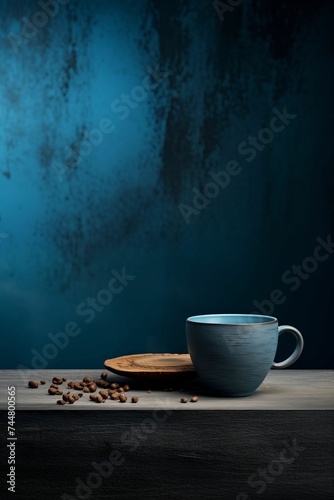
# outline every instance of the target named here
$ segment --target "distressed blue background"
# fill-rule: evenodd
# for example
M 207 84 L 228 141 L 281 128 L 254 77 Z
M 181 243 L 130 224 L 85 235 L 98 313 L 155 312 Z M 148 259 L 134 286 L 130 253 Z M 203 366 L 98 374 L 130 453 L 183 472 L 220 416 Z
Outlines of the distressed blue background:
M 13 33 L 20 35 L 26 17 L 30 21 L 41 8 L 35 1 L 1 0 L 0 7 L 1 22 L 0 59 L 1 70 L 0 89 L 1 142 L 0 147 L 0 250 L 1 368 L 33 367 L 33 353 L 41 353 L 50 340 L 47 333 L 62 332 L 67 322 L 76 321 L 82 332 L 47 362 L 47 367 L 101 367 L 105 358 L 128 353 L 160 351 L 185 352 L 184 322 L 187 316 L 202 313 L 255 311 L 254 301 L 267 299 L 273 289 L 280 288 L 287 299 L 272 312 L 283 323 L 293 324 L 303 332 L 307 346 L 295 368 L 333 367 L 333 255 L 293 293 L 281 278 L 283 273 L 313 254 L 318 238 L 333 234 L 333 4 L 329 1 L 244 1 L 221 22 L 210 0 L 70 1 L 25 43 L 13 42 Z M 192 204 L 193 188 L 203 189 L 211 172 L 220 172 L 231 159 L 238 160 L 243 170 L 207 207 L 186 225 L 177 206 L 181 203 Z M 284 109 L 298 116 L 249 164 L 237 151 L 239 144 L 269 124 L 273 108 Z M 77 306 L 106 286 L 113 270 L 123 269 L 136 278 L 88 323 L 76 313 Z M 62 183 L 52 165 L 66 166 L 67 147 L 78 148 L 86 133 L 99 126 L 102 117 L 111 119 L 115 129 L 75 167 L 64 172 Z M 148 69 L 158 66 L 170 74 L 121 120 L 122 113 L 113 111 L 110 104 L 142 83 Z M 293 348 L 288 337 L 281 342 L 280 358 Z

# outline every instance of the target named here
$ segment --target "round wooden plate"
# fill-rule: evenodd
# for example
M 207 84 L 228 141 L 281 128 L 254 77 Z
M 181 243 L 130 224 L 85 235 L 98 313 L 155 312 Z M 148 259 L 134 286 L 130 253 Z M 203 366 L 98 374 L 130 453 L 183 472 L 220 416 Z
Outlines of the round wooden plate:
M 147 354 L 139 354 L 123 356 L 106 360 L 104 363 L 105 368 L 119 375 L 137 378 L 146 379 L 177 378 L 195 376 L 195 369 L 191 361 L 189 354 L 150 353 L 149 353 Z

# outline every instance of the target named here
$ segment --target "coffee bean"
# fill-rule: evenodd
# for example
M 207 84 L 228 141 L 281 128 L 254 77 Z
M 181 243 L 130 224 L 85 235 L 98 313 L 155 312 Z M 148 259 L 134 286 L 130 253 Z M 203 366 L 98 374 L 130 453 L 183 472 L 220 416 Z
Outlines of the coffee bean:
M 57 389 L 58 389 L 58 385 L 57 385 L 53 383 L 49 386 L 54 388 Z
M 88 384 L 92 382 L 92 380 L 88 377 L 84 377 L 83 380 L 83 382 Z
M 99 379 L 95 381 L 96 385 L 101 388 L 108 388 L 110 387 L 110 383 L 104 380 L 100 379 Z
M 119 384 L 117 383 L 112 383 L 110 386 L 111 389 L 118 389 L 119 388 Z
M 108 392 L 103 390 L 101 390 L 100 392 L 99 390 L 99 394 L 104 398 L 102 399 L 107 399 L 109 396 Z
M 79 391 L 83 390 L 83 386 L 77 383 L 77 385 L 76 383 L 73 387 L 74 390 L 79 390 Z
M 78 396 L 80 399 L 83 395 L 83 393 L 79 393 Z
M 90 391 L 90 390 L 87 386 L 83 388 L 83 392 L 85 393 L 89 393 Z
M 124 393 L 124 388 L 123 387 L 119 387 L 118 390 L 119 393 Z
M 187 403 L 187 398 L 183 397 L 180 399 L 181 404 L 182 403 Z
M 193 396 L 195 397 L 192 397 L 190 401 L 193 402 L 197 402 L 199 398 L 197 396 Z
M 46 380 L 42 380 L 40 381 L 41 385 L 45 385 L 46 384 Z
M 57 400 L 57 404 L 60 405 L 64 405 L 65 403 L 65 401 L 63 400 Z
M 111 393 L 110 399 L 114 400 L 118 400 L 120 395 L 118 395 L 120 394 L 116 392 L 112 394 Z
M 123 386 L 124 391 L 126 392 L 130 390 L 130 386 L 127 384 Z
M 67 379 L 64 377 L 63 376 L 63 380 L 62 378 L 63 382 L 66 382 Z
M 63 379 L 58 377 L 54 377 L 53 376 L 52 383 L 55 384 L 59 385 L 63 383 Z
M 102 372 L 100 376 L 102 380 L 106 380 L 108 376 L 108 373 L 106 372 Z
M 56 395 L 62 395 L 63 393 L 63 391 L 59 390 L 57 390 L 56 393 Z
M 97 389 L 97 385 L 94 383 L 93 383 L 89 385 L 89 389 L 91 393 L 95 392 Z
M 105 401 L 104 400 L 101 395 L 92 395 L 91 394 L 90 399 L 93 401 L 97 403 L 101 403 Z
M 73 381 L 69 381 L 71 382 L 67 382 L 69 383 L 67 384 L 69 388 L 73 388 L 75 384 L 75 382 Z
M 52 387 L 51 386 L 48 390 L 48 393 L 51 395 L 56 395 L 58 391 L 56 388 Z
M 68 399 L 68 403 L 70 404 L 74 404 L 74 403 L 76 400 L 74 396 L 72 395 L 70 395 Z
M 124 393 L 120 393 L 122 394 L 119 394 L 119 399 L 121 403 L 125 403 L 127 400 L 127 398 Z
M 33 380 L 30 380 L 28 383 L 29 388 L 38 388 L 39 385 L 37 381 Z
M 66 402 L 68 402 L 69 396 L 68 394 L 63 394 L 62 399 Z
M 137 403 L 139 399 L 137 396 L 133 396 L 131 400 L 133 404 L 134 403 Z

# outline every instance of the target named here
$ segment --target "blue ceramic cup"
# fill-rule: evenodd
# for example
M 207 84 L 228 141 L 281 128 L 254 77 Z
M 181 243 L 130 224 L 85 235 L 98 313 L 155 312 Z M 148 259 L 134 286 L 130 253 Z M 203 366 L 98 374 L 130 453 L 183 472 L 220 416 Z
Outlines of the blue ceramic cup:
M 261 384 L 271 368 L 285 368 L 294 363 L 299 357 L 303 349 L 303 337 L 298 330 L 290 326 L 278 326 L 278 319 L 269 316 L 240 314 L 214 314 L 189 317 L 186 322 L 186 331 L 188 350 L 196 371 L 201 379 L 217 394 L 234 397 L 251 395 Z M 296 337 L 296 347 L 292 355 L 287 359 L 279 363 L 274 362 L 279 336 L 284 332 L 290 332 Z

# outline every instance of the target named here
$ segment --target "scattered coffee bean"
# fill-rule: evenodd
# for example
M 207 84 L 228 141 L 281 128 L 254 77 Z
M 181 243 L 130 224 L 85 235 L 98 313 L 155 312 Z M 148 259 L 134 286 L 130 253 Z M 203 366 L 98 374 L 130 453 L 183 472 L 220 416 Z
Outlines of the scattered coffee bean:
M 118 400 L 120 395 L 120 394 L 116 392 L 112 394 L 111 393 L 110 399 L 114 400 Z
M 180 399 L 181 404 L 182 403 L 187 403 L 187 398 L 183 397 Z
M 45 385 L 46 384 L 46 380 L 42 380 L 40 381 L 41 385 Z
M 68 394 L 63 394 L 62 399 L 66 402 L 68 402 L 69 396 Z
M 70 395 L 68 399 L 68 403 L 71 404 L 73 404 L 76 400 L 74 396 L 72 395 Z
M 79 390 L 79 391 L 83 390 L 83 386 L 78 383 L 74 385 L 73 388 L 75 390 Z
M 66 382 L 67 379 L 64 377 L 62 378 L 63 382 Z
M 86 393 L 90 393 L 90 391 L 89 387 L 85 386 L 83 389 L 83 392 Z
M 92 382 L 92 380 L 88 377 L 84 377 L 83 380 L 84 383 L 88 384 Z
M 51 387 L 56 388 L 54 389 L 58 389 L 58 385 L 52 383 L 50 386 Z
M 29 388 L 38 388 L 39 385 L 37 381 L 33 380 L 30 380 L 28 383 Z
M 58 391 L 55 387 L 51 387 L 48 389 L 48 393 L 51 395 L 56 395 Z
M 118 392 L 116 389 L 108 389 L 108 393 L 110 397 L 113 393 Z
M 124 393 L 120 393 L 122 394 L 119 394 L 119 400 L 121 403 L 125 403 L 127 400 L 127 398 Z
M 64 405 L 65 403 L 65 401 L 63 400 L 57 400 L 57 404 L 60 405 Z
M 124 391 L 126 392 L 130 390 L 130 386 L 127 384 L 123 386 Z
M 78 396 L 80 399 L 83 395 L 83 393 L 79 393 Z
M 52 382 L 53 384 L 60 385 L 63 383 L 63 378 L 55 377 L 53 377 Z
M 69 388 L 73 388 L 75 384 L 75 382 L 73 381 L 69 381 L 71 382 L 67 382 L 69 383 L 67 384 Z
M 119 387 L 118 392 L 120 393 L 124 393 L 124 388 L 123 387 Z
M 199 398 L 196 396 L 195 396 L 191 398 L 190 402 L 197 402 Z
M 109 396 L 108 392 L 104 390 L 100 390 L 102 391 L 99 391 L 99 394 L 104 398 L 102 399 L 107 399 Z
M 139 399 L 137 396 L 133 396 L 131 400 L 133 404 L 134 403 L 137 403 Z
M 106 372 L 102 372 L 100 376 L 102 380 L 106 380 L 108 376 L 108 373 Z
M 105 401 L 104 400 L 102 396 L 100 395 L 92 395 L 91 394 L 90 399 L 93 401 L 97 403 L 101 403 Z
M 119 384 L 117 383 L 112 383 L 110 387 L 112 389 L 118 389 L 119 388 Z
M 96 385 L 101 388 L 108 388 L 110 387 L 110 383 L 105 380 L 99 379 L 95 381 Z
M 57 390 L 56 393 L 56 395 L 62 395 L 63 393 L 63 391 L 59 390 Z
M 89 385 L 89 389 L 91 393 L 95 392 L 97 390 L 97 386 L 96 383 L 93 383 Z

